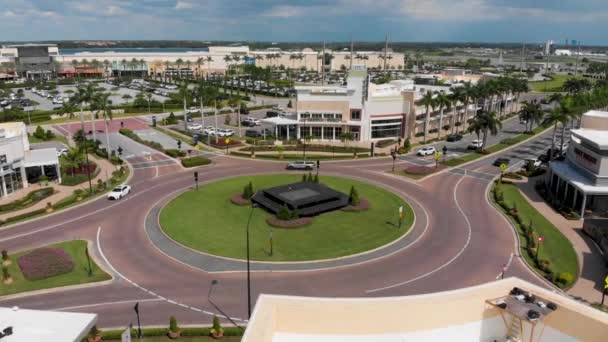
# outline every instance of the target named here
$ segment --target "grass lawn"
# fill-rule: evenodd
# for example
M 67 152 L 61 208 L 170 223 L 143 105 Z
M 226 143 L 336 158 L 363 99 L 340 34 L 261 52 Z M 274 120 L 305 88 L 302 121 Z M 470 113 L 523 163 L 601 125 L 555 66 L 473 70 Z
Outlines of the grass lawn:
M 552 79 L 545 82 L 546 81 L 529 82 L 529 86 L 533 92 L 559 92 L 564 91 L 562 88 L 563 85 L 567 80 L 576 77 L 569 75 L 552 75 Z M 577 78 L 582 78 L 581 76 Z
M 276 261 L 300 261 L 332 258 L 354 254 L 382 246 L 400 237 L 410 229 L 413 221 L 413 212 L 409 205 L 396 195 L 372 185 L 342 178 L 326 177 L 321 174 L 320 181 L 334 189 L 348 194 L 352 184 L 357 189 L 359 196 L 370 200 L 371 208 L 363 212 L 353 212 L 335 211 L 315 217 L 310 225 L 295 229 L 283 229 L 271 228 L 265 221 L 270 214 L 261 209 L 255 209 L 251 220 L 250 235 L 251 256 L 253 260 Z M 255 190 L 301 181 L 301 173 L 287 175 L 246 176 L 221 181 L 201 186 L 199 190 L 191 190 L 181 195 L 172 201 L 161 211 L 160 222 L 165 232 L 175 240 L 191 248 L 212 254 L 235 258 L 245 258 L 246 232 L 247 220 L 251 209 L 247 206 L 237 206 L 230 201 L 230 197 L 241 192 L 248 182 L 252 181 Z M 405 215 L 404 228 L 398 229 L 396 225 L 398 221 L 398 207 L 404 205 Z M 273 235 L 273 256 L 269 256 L 269 234 L 272 229 Z
M 515 203 L 519 215 L 525 224 L 532 222 L 534 231 L 539 235 L 544 237 L 544 241 L 540 246 L 539 259 L 546 259 L 551 262 L 550 268 L 555 275 L 563 272 L 567 272 L 574 276 L 575 281 L 578 274 L 578 262 L 576 253 L 571 243 L 557 228 L 540 213 L 525 199 L 516 185 L 508 184 L 499 185 L 503 191 L 505 202 L 511 209 Z M 526 249 L 526 239 L 519 225 L 516 225 L 521 242 L 521 253 L 529 264 L 534 267 L 535 264 Z M 545 274 L 537 269 L 538 273 Z
M 9 285 L 2 284 L 0 287 L 0 296 L 5 295 L 29 291 L 79 284 L 95 282 L 106 280 L 112 278 L 102 270 L 91 260 L 93 272 L 92 277 L 88 277 L 88 267 L 87 260 L 85 255 L 86 241 L 80 240 L 74 240 L 51 245 L 49 247 L 59 247 L 65 250 L 71 256 L 74 263 L 74 269 L 69 273 L 64 274 L 44 279 L 32 281 L 25 279 L 18 265 L 18 258 L 22 255 L 26 254 L 30 251 L 24 251 L 14 254 L 9 254 L 12 264 L 8 266 L 9 272 L 13 279 L 13 283 Z
M 67 138 L 64 136 L 57 134 L 51 139 L 49 140 L 43 140 L 36 137 L 32 134 L 28 134 L 28 139 L 30 143 L 40 143 L 52 141 L 56 141 L 62 143 L 67 146 L 68 144 Z

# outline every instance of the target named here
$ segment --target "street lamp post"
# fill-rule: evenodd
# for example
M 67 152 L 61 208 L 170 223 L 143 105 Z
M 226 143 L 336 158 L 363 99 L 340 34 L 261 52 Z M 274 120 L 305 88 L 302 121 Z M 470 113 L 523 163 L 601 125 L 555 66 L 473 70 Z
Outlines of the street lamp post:
M 138 332 L 137 337 L 139 338 L 143 337 L 141 329 L 140 319 L 139 310 L 139 302 L 137 302 L 134 307 L 134 311 L 135 311 L 137 317 L 138 327 Z
M 250 252 L 249 233 L 249 229 L 252 216 L 255 208 L 257 208 L 257 204 L 252 202 L 252 205 L 249 216 L 246 229 L 246 245 L 247 267 L 247 291 L 248 313 L 248 320 L 251 315 L 251 290 L 250 267 Z
M 211 295 L 213 287 L 219 283 L 219 281 L 215 279 L 214 278 L 211 282 L 208 292 L 208 294 L 207 299 L 212 306 L 225 317 L 236 327 L 240 329 L 244 329 L 243 328 L 234 322 L 232 318 L 228 315 L 217 305 L 211 300 Z

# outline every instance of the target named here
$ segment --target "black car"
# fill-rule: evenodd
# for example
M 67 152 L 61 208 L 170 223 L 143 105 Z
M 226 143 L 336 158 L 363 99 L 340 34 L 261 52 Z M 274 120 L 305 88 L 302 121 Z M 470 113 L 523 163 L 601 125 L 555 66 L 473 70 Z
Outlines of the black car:
M 245 132 L 245 136 L 247 137 L 256 138 L 262 137 L 262 133 L 256 130 L 246 130 Z
M 495 166 L 499 166 L 503 164 L 508 165 L 510 161 L 510 159 L 506 158 L 498 158 L 494 161 L 493 165 Z
M 448 141 L 446 142 L 455 142 L 460 141 L 463 137 L 462 135 L 458 134 L 450 134 L 452 135 L 448 135 L 446 140 Z
M 267 118 L 276 117 L 280 114 L 279 113 L 275 111 L 267 111 L 266 116 Z

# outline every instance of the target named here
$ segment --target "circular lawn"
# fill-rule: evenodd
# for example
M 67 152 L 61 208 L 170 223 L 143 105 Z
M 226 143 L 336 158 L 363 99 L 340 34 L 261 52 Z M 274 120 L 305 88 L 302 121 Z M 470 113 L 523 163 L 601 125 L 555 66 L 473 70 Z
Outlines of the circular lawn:
M 403 236 L 411 227 L 414 217 L 411 207 L 397 195 L 372 185 L 354 180 L 320 175 L 320 182 L 338 191 L 349 194 L 351 186 L 355 186 L 360 198 L 369 201 L 370 208 L 366 211 L 350 212 L 339 210 L 315 216 L 310 224 L 296 229 L 271 228 L 265 221 L 271 214 L 260 208 L 254 209 L 250 227 L 250 254 L 252 260 L 267 261 L 304 261 L 328 259 L 350 255 L 374 249 L 389 243 Z M 236 194 L 241 193 L 246 184 L 251 181 L 255 190 L 264 189 L 301 181 L 301 174 L 287 175 L 242 176 L 200 186 L 199 190 L 190 190 L 175 198 L 163 208 L 160 214 L 160 223 L 164 232 L 178 243 L 199 251 L 224 257 L 246 259 L 246 225 L 252 206 L 237 206 L 229 199 Z M 398 226 L 398 206 L 404 206 L 405 218 L 402 227 Z M 274 253 L 270 256 L 270 235 L 272 231 Z

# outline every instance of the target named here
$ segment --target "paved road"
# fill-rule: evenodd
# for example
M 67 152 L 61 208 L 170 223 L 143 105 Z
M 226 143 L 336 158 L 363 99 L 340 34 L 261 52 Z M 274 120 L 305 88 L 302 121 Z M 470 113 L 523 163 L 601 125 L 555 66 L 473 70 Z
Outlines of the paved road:
M 95 255 L 105 267 L 112 270 L 117 279 L 111 285 L 67 291 L 62 294 L 46 294 L 0 301 L 3 306 L 18 305 L 25 308 L 58 309 L 99 313 L 100 326 L 122 326 L 133 320 L 132 306 L 135 301 L 141 301 L 143 324 L 165 324 L 168 316 L 174 314 L 183 323 L 208 323 L 211 318 L 198 310 L 213 311 L 205 297 L 212 279 L 220 280 L 212 296 L 225 312 L 236 318 L 245 318 L 245 274 L 241 272 L 221 274 L 209 273 L 187 266 L 165 256 L 151 242 L 143 227 L 148 213 L 157 203 L 178 190 L 192 186 L 191 172 L 172 172 L 163 176 L 154 168 L 142 168 L 135 171 L 132 195 L 120 202 L 97 201 L 41 220 L 22 224 L 17 228 L 0 231 L 0 242 L 11 250 L 18 250 L 65 239 L 84 238 L 95 242 Z M 509 264 L 514 249 L 514 238 L 510 225 L 486 200 L 485 192 L 489 183 L 488 179 L 445 173 L 417 185 L 386 174 L 392 162 L 388 159 L 367 160 L 325 163 L 322 173 L 367 180 L 405 195 L 428 213 L 428 227 L 422 218 L 417 221 L 415 230 L 425 232 L 407 248 L 380 259 L 357 265 L 321 271 L 299 272 L 263 272 L 252 275 L 254 298 L 260 293 L 326 296 L 383 296 L 425 293 L 464 287 L 496 279 L 505 263 L 509 265 L 506 276 L 513 275 L 540 283 L 515 257 Z M 276 172 L 283 172 L 283 163 L 254 161 L 224 157 L 213 157 L 214 165 L 201 169 L 200 177 L 202 183 L 236 175 Z M 491 161 L 481 161 L 465 169 L 487 173 L 483 170 Z

